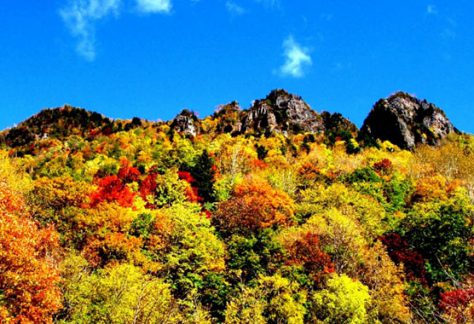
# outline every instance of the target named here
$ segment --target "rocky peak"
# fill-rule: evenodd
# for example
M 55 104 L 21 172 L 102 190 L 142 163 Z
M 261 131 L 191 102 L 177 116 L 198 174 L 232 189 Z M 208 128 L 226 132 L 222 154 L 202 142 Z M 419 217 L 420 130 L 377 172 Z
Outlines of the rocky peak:
M 317 133 L 324 130 L 322 119 L 307 103 L 303 101 L 301 97 L 289 93 L 282 89 L 278 89 L 272 91 L 265 99 L 257 100 L 253 103 L 252 107 L 247 111 L 242 120 L 242 132 L 253 130 L 259 132 L 271 132 L 275 131 L 282 132 L 295 132 L 304 131 Z
M 405 149 L 412 149 L 418 144 L 438 145 L 440 141 L 450 133 L 457 131 L 441 109 L 430 103 L 425 100 L 421 100 L 403 92 L 398 92 L 385 99 L 381 99 L 376 103 L 366 119 L 361 129 L 363 135 L 383 140 L 387 140 Z
M 198 132 L 198 119 L 194 112 L 187 109 L 184 109 L 175 117 L 170 127 L 177 132 L 192 136 L 196 136 Z

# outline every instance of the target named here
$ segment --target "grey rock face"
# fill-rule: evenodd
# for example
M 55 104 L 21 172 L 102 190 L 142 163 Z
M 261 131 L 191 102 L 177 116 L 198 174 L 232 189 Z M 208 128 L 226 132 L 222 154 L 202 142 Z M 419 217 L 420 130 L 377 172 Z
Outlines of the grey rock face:
M 253 130 L 259 132 L 272 132 L 276 131 L 285 133 L 290 132 L 299 132 L 303 131 L 316 133 L 324 131 L 324 126 L 321 116 L 311 109 L 311 107 L 303 101 L 301 97 L 287 93 L 285 90 L 274 90 L 264 99 L 255 101 L 251 108 L 245 113 L 242 119 L 242 132 Z
M 402 92 L 399 92 L 386 99 L 382 99 L 377 102 L 365 121 L 361 129 L 361 133 L 367 136 L 383 140 L 387 140 L 405 149 L 412 149 L 418 144 L 438 145 L 442 139 L 450 133 L 457 131 L 441 109 L 430 103 L 425 100 L 420 100 Z
M 195 136 L 198 134 L 198 128 L 196 124 L 198 120 L 194 113 L 186 109 L 179 114 L 175 117 L 171 125 L 172 129 L 178 132 L 186 135 Z

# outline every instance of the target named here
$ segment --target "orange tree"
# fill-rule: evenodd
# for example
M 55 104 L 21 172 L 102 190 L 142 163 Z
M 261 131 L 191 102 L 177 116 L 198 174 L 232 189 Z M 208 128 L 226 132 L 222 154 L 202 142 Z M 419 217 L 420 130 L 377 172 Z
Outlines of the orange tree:
M 227 267 L 236 273 L 240 273 L 238 280 L 249 281 L 257 278 L 259 274 L 271 274 L 283 264 L 284 260 L 282 248 L 274 239 L 275 232 L 284 227 L 290 226 L 293 221 L 293 201 L 287 194 L 270 186 L 267 182 L 252 178 L 247 178 L 244 182 L 236 186 L 230 199 L 219 204 L 213 219 L 214 223 L 223 237 L 227 245 Z
M 218 228 L 222 231 L 227 233 L 244 234 L 254 233 L 267 228 L 275 228 L 279 226 L 286 226 L 291 225 L 293 218 L 293 201 L 287 194 L 279 190 L 273 188 L 265 181 L 248 178 L 246 181 L 236 186 L 230 199 L 220 204 L 214 218 Z
M 59 275 L 53 261 L 52 251 L 58 247 L 57 233 L 52 229 L 40 229 L 27 212 L 23 201 L 16 192 L 10 189 L 6 183 L 0 179 L 0 322 L 39 323 L 45 323 L 52 322 L 52 316 L 61 306 L 59 289 L 56 285 L 59 281 Z

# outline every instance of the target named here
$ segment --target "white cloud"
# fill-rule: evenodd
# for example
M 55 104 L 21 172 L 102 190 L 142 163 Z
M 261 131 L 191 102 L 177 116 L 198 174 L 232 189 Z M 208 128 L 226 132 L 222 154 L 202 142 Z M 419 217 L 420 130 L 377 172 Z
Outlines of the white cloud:
M 96 56 L 96 46 L 95 27 L 97 22 L 109 16 L 118 16 L 123 6 L 123 0 L 69 0 L 68 5 L 60 10 L 59 14 L 73 36 L 77 38 L 76 49 L 79 55 L 89 61 L 93 61 Z M 135 2 L 139 10 L 146 13 L 169 13 L 172 7 L 171 0 L 126 0 L 131 2 Z
M 432 4 L 429 4 L 426 8 L 426 13 L 429 15 L 436 15 L 438 14 L 438 10 L 436 6 Z
M 288 76 L 298 78 L 305 76 L 305 69 L 312 65 L 312 59 L 309 53 L 309 49 L 301 46 L 296 42 L 292 36 L 289 36 L 283 43 L 285 62 L 279 69 L 280 74 L 284 76 Z
M 60 15 L 73 36 L 79 39 L 76 48 L 77 52 L 87 60 L 92 61 L 94 60 L 96 55 L 95 48 L 95 22 L 109 15 L 117 15 L 121 4 L 121 0 L 71 0 L 68 6 L 60 11 Z
M 245 9 L 241 6 L 234 2 L 229 0 L 225 3 L 227 11 L 231 13 L 231 14 L 240 15 L 241 15 L 245 13 Z
M 138 9 L 143 12 L 148 13 L 168 13 L 171 11 L 172 7 L 171 0 L 136 0 L 137 2 Z

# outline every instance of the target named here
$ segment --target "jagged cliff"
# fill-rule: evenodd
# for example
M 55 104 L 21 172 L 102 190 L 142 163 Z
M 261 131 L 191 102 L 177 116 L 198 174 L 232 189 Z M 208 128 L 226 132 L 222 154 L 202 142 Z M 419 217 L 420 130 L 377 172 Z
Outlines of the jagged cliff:
M 298 133 L 299 132 L 307 132 L 318 133 L 325 130 L 322 117 L 317 113 L 300 97 L 289 93 L 284 90 L 280 89 L 272 91 L 265 99 L 256 100 L 250 109 L 245 112 L 242 117 L 242 133 L 251 130 L 258 132 L 271 132 L 276 131 L 285 133 L 290 132 Z
M 210 117 L 217 122 L 217 127 L 216 131 L 220 133 L 231 133 L 235 135 L 249 133 L 258 134 L 270 134 L 275 132 L 286 134 L 307 132 L 312 133 L 323 133 L 327 130 L 335 131 L 340 128 L 352 133 L 357 131 L 357 127 L 348 120 L 339 114 L 332 114 L 325 112 L 319 114 L 315 111 L 299 96 L 291 94 L 282 89 L 272 90 L 264 99 L 255 100 L 251 107 L 243 111 L 237 102 L 232 102 L 223 106 L 215 113 Z M 171 125 L 173 130 L 189 135 L 195 136 L 199 131 L 199 121 L 192 112 L 188 110 L 184 110 L 176 116 Z

